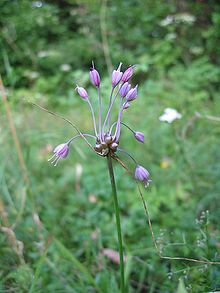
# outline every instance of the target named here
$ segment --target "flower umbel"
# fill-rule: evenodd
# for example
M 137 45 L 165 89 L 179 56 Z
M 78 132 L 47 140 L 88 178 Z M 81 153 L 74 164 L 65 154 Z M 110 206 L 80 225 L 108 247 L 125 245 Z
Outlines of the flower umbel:
M 122 118 L 124 110 L 128 109 L 137 97 L 138 93 L 138 85 L 131 88 L 131 86 L 128 82 L 133 74 L 134 66 L 129 66 L 124 73 L 121 71 L 122 63 L 120 63 L 117 69 L 113 70 L 111 78 L 112 89 L 110 95 L 108 108 L 105 114 L 102 108 L 101 81 L 99 73 L 95 68 L 93 61 L 89 73 L 92 84 L 97 88 L 98 100 L 98 109 L 94 109 L 89 96 L 85 88 L 77 85 L 76 90 L 80 97 L 87 102 L 92 115 L 94 134 L 85 134 L 77 135 L 71 138 L 65 143 L 58 145 L 54 150 L 54 155 L 49 159 L 55 167 L 60 159 L 67 157 L 69 150 L 69 146 L 77 137 L 91 137 L 94 141 L 94 149 L 97 154 L 104 157 L 109 156 L 113 158 L 116 157 L 116 152 L 121 152 L 128 155 L 136 165 L 135 176 L 136 179 L 144 183 L 145 187 L 149 185 L 149 172 L 138 164 L 134 158 L 124 150 L 119 148 L 121 130 L 121 126 L 125 126 L 128 130 L 132 132 L 135 139 L 139 142 L 144 143 L 144 134 L 141 132 L 132 130 L 129 126 L 122 122 Z M 111 121 L 111 112 L 118 101 L 118 113 L 116 121 Z

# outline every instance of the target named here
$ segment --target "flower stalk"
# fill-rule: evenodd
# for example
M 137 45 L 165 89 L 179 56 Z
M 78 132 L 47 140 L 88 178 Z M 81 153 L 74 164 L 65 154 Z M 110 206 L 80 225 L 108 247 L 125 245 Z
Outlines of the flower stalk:
M 124 270 L 124 266 L 123 247 L 122 234 L 121 230 L 120 215 L 118 200 L 116 186 L 115 182 L 114 173 L 112 162 L 112 158 L 110 152 L 107 156 L 108 167 L 111 184 L 112 189 L 112 193 L 114 204 L 115 214 L 117 230 L 118 238 L 118 242 L 120 261 L 120 281 L 121 293 L 125 293 L 125 285 Z
M 108 167 L 111 183 L 115 214 L 118 239 L 118 243 L 120 263 L 120 289 L 121 293 L 125 293 L 124 259 L 123 252 L 123 245 L 121 228 L 119 207 L 116 187 L 112 162 L 113 159 L 117 160 L 117 152 L 125 153 L 133 162 L 135 165 L 135 170 L 134 175 L 135 179 L 143 183 L 146 188 L 149 184 L 150 180 L 149 181 L 150 173 L 143 167 L 127 152 L 122 149 L 119 149 L 121 130 L 121 125 L 122 125 L 129 129 L 133 134 L 135 139 L 140 142 L 144 142 L 144 134 L 138 131 L 134 131 L 123 122 L 122 123 L 122 118 L 124 110 L 129 108 L 138 95 L 138 85 L 132 88 L 130 83 L 128 82 L 132 76 L 134 66 L 129 66 L 124 73 L 121 70 L 122 63 L 120 63 L 117 69 L 113 71 L 111 78 L 111 90 L 109 100 L 102 100 L 101 91 L 101 81 L 99 73 L 95 68 L 93 61 L 89 73 L 91 82 L 97 90 L 98 107 L 94 110 L 89 95 L 85 88 L 77 85 L 76 90 L 81 98 L 88 103 L 92 116 L 94 132 L 93 134 L 82 134 L 75 125 L 67 119 L 60 117 L 69 123 L 74 127 L 78 134 L 63 143 L 58 145 L 53 151 L 53 156 L 49 159 L 55 167 L 61 159 L 65 159 L 69 155 L 70 145 L 78 138 L 83 138 L 88 145 L 101 157 L 107 157 Z M 113 106 L 117 106 L 118 108 L 116 121 L 111 121 L 112 117 Z M 93 146 L 87 141 L 86 137 L 90 137 L 95 140 Z M 102 106 L 102 101 L 108 103 L 107 112 Z M 115 125 L 114 134 L 112 132 Z M 119 103 L 115 103 L 117 99 Z M 49 113 L 53 114 L 50 110 Z

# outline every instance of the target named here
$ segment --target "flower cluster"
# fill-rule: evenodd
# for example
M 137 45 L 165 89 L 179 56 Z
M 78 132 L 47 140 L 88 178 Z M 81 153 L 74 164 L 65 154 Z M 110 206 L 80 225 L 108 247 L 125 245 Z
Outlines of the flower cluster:
M 111 83 L 112 86 L 109 101 L 109 105 L 106 113 L 105 114 L 102 108 L 102 100 L 100 92 L 101 85 L 101 81 L 99 73 L 95 68 L 94 64 L 93 62 L 89 73 L 91 82 L 97 89 L 99 104 L 98 114 L 94 110 L 88 94 L 85 88 L 77 85 L 76 90 L 80 97 L 86 102 L 87 102 L 91 112 L 94 130 L 94 135 L 88 134 L 81 134 L 85 137 L 91 137 L 95 140 L 94 149 L 97 154 L 104 157 L 109 155 L 113 157 L 116 152 L 121 152 L 127 155 L 132 159 L 136 166 L 135 173 L 134 175 L 136 180 L 143 182 L 145 186 L 148 186 L 150 180 L 149 179 L 150 174 L 144 167 L 140 166 L 132 156 L 124 150 L 119 147 L 119 143 L 121 131 L 121 127 L 124 126 L 133 133 L 134 138 L 139 142 L 144 143 L 144 133 L 132 129 L 122 121 L 123 112 L 128 109 L 133 101 L 137 98 L 138 92 L 138 85 L 132 87 L 129 82 L 133 74 L 134 66 L 129 66 L 123 73 L 121 70 L 122 63 L 120 63 L 117 69 L 112 72 Z M 69 150 L 70 143 L 81 135 L 76 135 L 66 142 L 59 145 L 54 149 L 54 155 L 48 160 L 52 160 L 52 164 L 56 166 L 59 160 L 67 157 Z M 119 101 L 117 120 L 112 122 L 112 109 L 118 99 Z

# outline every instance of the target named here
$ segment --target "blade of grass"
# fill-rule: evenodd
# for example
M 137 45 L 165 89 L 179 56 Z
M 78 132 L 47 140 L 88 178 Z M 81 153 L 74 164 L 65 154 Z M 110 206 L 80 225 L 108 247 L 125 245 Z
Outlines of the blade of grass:
M 126 286 L 128 286 L 131 273 L 134 265 L 133 260 L 131 254 L 130 256 L 127 250 L 126 260 L 125 267 L 125 282 Z
M 39 278 L 42 266 L 46 259 L 47 254 L 49 246 L 50 245 L 48 245 L 44 252 L 41 256 L 37 263 L 33 278 L 33 283 L 32 281 L 31 287 L 29 291 L 29 293 L 33 293 L 36 291 L 34 291 L 37 284 L 37 282 Z
M 68 260 L 72 262 L 75 267 L 82 273 L 85 275 L 89 282 L 91 284 L 95 287 L 98 292 L 101 292 L 96 283 L 93 277 L 84 265 L 79 261 L 77 259 L 61 242 L 57 239 L 54 239 L 54 241 L 56 245 L 61 252 Z
M 5 90 L 1 76 L 0 77 L 0 92 L 2 97 L 2 101 L 5 107 L 6 115 L 8 122 L 10 130 L 14 144 L 17 153 L 18 159 L 22 173 L 24 181 L 27 185 L 29 182 L 28 174 L 27 172 L 27 168 L 24 160 L 21 146 L 17 133 L 14 123 L 13 117 L 11 111 L 10 106 L 7 99 L 6 90 Z

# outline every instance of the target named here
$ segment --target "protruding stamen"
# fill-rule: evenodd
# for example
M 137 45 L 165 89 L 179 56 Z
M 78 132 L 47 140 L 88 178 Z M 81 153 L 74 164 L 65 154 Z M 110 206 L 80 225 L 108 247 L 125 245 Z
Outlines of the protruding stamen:
M 48 159 L 48 162 L 52 160 L 56 155 L 55 153 L 51 158 Z
M 57 166 L 58 163 L 61 158 L 60 156 L 56 161 L 54 165 L 54 167 Z
M 52 165 L 57 161 L 59 157 L 57 155 L 55 158 L 51 163 Z

